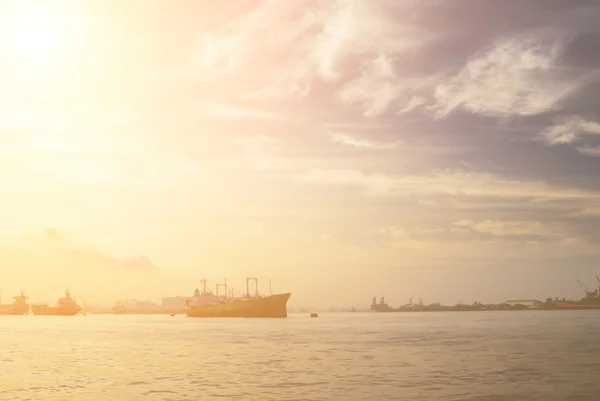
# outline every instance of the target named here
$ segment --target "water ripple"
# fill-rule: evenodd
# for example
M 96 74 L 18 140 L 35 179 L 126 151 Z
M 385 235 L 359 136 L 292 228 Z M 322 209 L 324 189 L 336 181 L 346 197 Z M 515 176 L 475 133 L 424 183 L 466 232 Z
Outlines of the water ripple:
M 600 390 L 600 340 L 600 314 L 595 311 L 564 313 L 468 313 L 456 315 L 429 313 L 425 315 L 386 314 L 321 315 L 319 320 L 292 314 L 288 320 L 176 319 L 159 316 L 92 316 L 63 319 L 37 319 L 33 317 L 2 317 L 0 367 L 3 399 L 56 401 L 70 399 L 87 401 L 106 400 L 174 401 L 223 399 L 256 400 L 417 400 L 431 401 L 596 400 Z

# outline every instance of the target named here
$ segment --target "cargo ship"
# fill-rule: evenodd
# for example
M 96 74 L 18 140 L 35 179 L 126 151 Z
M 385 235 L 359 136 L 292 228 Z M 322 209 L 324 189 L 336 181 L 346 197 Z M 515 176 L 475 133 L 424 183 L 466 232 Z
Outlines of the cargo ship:
M 206 318 L 213 317 L 254 318 L 287 318 L 287 303 L 292 293 L 284 293 L 265 296 L 258 294 L 258 280 L 255 278 L 246 278 L 246 295 L 239 297 L 233 297 L 233 290 L 231 296 L 227 296 L 227 288 L 226 284 L 218 284 L 216 296 L 206 289 L 206 280 L 203 280 L 203 291 L 196 289 L 193 297 L 187 304 L 185 312 L 188 317 L 202 317 Z M 225 286 L 225 296 L 220 297 L 218 293 L 220 286 Z M 251 295 L 249 290 L 251 281 L 254 281 L 255 287 L 255 292 Z
M 71 298 L 71 294 L 68 288 L 65 292 L 65 297 L 59 298 L 57 302 L 57 306 L 51 306 L 44 304 L 36 304 L 31 306 L 32 311 L 34 315 L 57 316 L 73 316 L 81 311 L 81 307 L 77 304 L 75 300 Z
M 28 296 L 27 298 L 24 294 L 22 290 L 20 295 L 14 297 L 14 300 L 13 304 L 0 304 L 0 315 L 24 315 L 29 312 L 29 305 L 27 302 Z

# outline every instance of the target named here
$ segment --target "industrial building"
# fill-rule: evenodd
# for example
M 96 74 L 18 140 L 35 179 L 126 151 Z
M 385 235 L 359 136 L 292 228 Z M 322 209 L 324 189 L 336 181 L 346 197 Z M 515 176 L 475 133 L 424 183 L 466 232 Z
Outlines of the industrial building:
M 538 308 L 541 304 L 542 306 L 542 302 L 537 300 L 531 299 L 527 299 L 525 300 L 511 300 L 505 301 L 505 304 L 509 306 L 514 307 L 518 305 L 531 309 L 533 309 Z

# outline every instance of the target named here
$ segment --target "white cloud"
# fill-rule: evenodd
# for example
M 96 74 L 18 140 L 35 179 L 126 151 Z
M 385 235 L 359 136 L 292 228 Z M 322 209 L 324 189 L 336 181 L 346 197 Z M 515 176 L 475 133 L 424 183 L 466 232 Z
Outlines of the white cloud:
M 452 223 L 457 226 L 468 228 L 473 231 L 498 236 L 541 236 L 543 237 L 560 235 L 556 228 L 548 226 L 536 221 L 509 221 L 487 220 L 480 221 L 463 220 Z
M 572 116 L 566 119 L 562 119 L 555 125 L 545 130 L 541 134 L 541 138 L 550 145 L 563 144 L 569 144 L 578 141 L 582 136 L 591 135 L 600 135 L 600 123 L 585 119 L 579 116 Z M 582 152 L 588 154 L 584 149 Z
M 559 40 L 549 40 L 534 34 L 511 37 L 498 43 L 486 53 L 469 61 L 463 69 L 447 81 L 438 85 L 435 90 L 436 108 L 439 116 L 444 116 L 457 109 L 461 108 L 476 114 L 499 116 L 510 115 L 535 115 L 555 109 L 560 101 L 580 87 L 589 77 L 575 74 L 564 68 L 559 68 L 562 46 Z
M 376 231 L 377 233 L 386 235 L 395 240 L 404 239 L 402 240 L 409 239 L 416 237 L 427 237 L 443 233 L 445 229 L 437 228 L 403 228 L 393 225 Z
M 332 141 L 348 146 L 357 148 L 377 150 L 383 150 L 392 149 L 398 146 L 401 142 L 377 142 L 358 137 L 344 133 L 334 132 L 331 136 Z
M 368 117 L 375 117 L 384 113 L 397 98 L 401 89 L 393 70 L 392 60 L 381 54 L 377 59 L 373 60 L 365 71 L 363 71 L 362 76 L 352 81 L 341 90 L 340 96 L 344 104 L 358 104 L 364 108 L 364 115 Z
M 600 157 L 600 147 L 591 147 L 587 146 L 589 147 L 584 147 L 578 148 L 578 151 L 583 154 L 596 157 Z
M 419 96 L 413 96 L 404 107 L 399 110 L 396 114 L 399 115 L 410 112 L 418 108 L 427 104 L 427 100 L 425 97 Z
M 398 86 L 395 77 L 377 75 L 395 56 L 412 52 L 431 39 L 432 35 L 409 20 L 417 8 L 413 2 L 375 2 L 367 0 L 334 0 L 329 2 L 271 1 L 247 15 L 231 21 L 228 32 L 232 32 L 240 38 L 237 48 L 246 65 L 256 64 L 262 67 L 252 76 L 265 84 L 260 88 L 244 95 L 243 99 L 301 98 L 310 92 L 314 80 L 319 79 L 331 82 L 340 82 L 344 79 L 345 87 L 340 94 L 345 104 L 358 104 L 364 107 L 366 116 L 380 115 L 397 96 Z M 357 74 L 356 68 L 347 68 L 358 60 L 361 64 L 365 60 L 376 60 Z M 265 66 L 262 61 L 271 57 L 275 62 Z M 261 60 L 254 61 L 258 54 Z M 296 15 L 304 15 L 300 20 Z
M 339 66 L 347 57 L 355 55 L 380 54 L 389 55 L 403 53 L 413 50 L 429 38 L 428 34 L 419 30 L 414 26 L 409 25 L 391 17 L 381 5 L 369 0 L 338 0 L 329 11 L 329 15 L 324 20 L 322 32 L 316 38 L 312 51 L 312 58 L 316 64 L 319 75 L 325 79 L 336 80 L 342 76 Z M 396 2 L 393 6 L 403 8 L 409 13 L 414 4 L 407 2 Z

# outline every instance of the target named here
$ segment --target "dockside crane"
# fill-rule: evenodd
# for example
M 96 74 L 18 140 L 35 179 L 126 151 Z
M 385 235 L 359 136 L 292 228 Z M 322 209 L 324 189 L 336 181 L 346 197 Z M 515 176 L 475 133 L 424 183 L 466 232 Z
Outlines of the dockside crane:
M 587 297 L 594 296 L 595 294 L 594 292 L 590 292 L 587 287 L 588 286 L 584 286 L 584 285 L 578 278 L 577 281 L 581 288 L 584 290 L 586 298 Z

